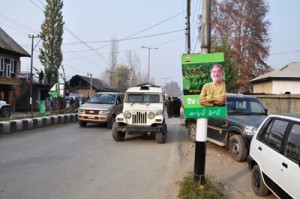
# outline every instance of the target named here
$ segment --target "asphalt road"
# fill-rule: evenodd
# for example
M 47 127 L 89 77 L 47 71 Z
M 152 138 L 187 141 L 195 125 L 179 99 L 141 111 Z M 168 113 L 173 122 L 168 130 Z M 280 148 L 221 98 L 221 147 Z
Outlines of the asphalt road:
M 7 199 L 88 199 L 120 199 L 130 198 L 157 199 L 176 198 L 178 191 L 178 183 L 188 172 L 193 171 L 193 161 L 187 161 L 188 155 L 186 147 L 192 146 L 188 139 L 186 131 L 179 118 L 172 118 L 167 121 L 168 127 L 168 136 L 166 144 L 157 144 L 155 139 L 150 137 L 132 136 L 126 137 L 124 142 L 114 142 L 110 130 L 98 125 L 88 125 L 85 129 L 74 123 L 54 126 L 6 135 L 0 137 L 0 199 Z
M 70 123 L 0 136 L 0 199 L 111 199 L 171 199 L 176 198 L 179 190 L 178 182 L 194 170 L 194 144 L 189 141 L 186 128 L 182 124 L 184 119 L 172 118 L 167 120 L 168 130 L 167 144 L 158 144 L 153 137 L 130 136 L 126 137 L 124 142 L 114 142 L 110 130 L 103 126 L 95 125 L 89 125 L 85 128 L 79 127 L 78 123 Z M 257 198 L 276 199 L 272 194 L 266 197 L 256 197 L 251 186 L 251 173 L 248 169 L 246 161 L 239 163 L 232 160 L 228 152 L 222 147 L 207 142 L 206 161 L 206 173 L 207 179 L 212 179 L 227 198 L 234 199 L 250 199 Z

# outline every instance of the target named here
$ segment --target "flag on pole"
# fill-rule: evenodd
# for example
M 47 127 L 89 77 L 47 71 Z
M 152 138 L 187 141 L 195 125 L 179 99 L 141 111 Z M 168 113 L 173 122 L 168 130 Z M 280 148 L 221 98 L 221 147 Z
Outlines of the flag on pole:
M 59 95 L 59 83 L 55 83 L 53 87 L 50 89 L 49 94 L 51 98 L 57 98 Z

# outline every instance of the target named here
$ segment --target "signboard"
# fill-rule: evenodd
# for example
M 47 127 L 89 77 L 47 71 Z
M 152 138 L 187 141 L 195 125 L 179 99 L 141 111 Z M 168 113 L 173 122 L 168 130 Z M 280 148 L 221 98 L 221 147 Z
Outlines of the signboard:
M 55 83 L 53 87 L 50 89 L 49 94 L 51 98 L 63 97 L 64 95 L 64 84 L 62 83 Z
M 182 55 L 181 59 L 182 67 L 183 82 L 184 100 L 184 114 L 186 118 L 208 118 L 225 117 L 227 116 L 226 103 L 226 87 L 225 83 L 224 62 L 224 53 L 212 53 L 210 54 L 190 54 Z

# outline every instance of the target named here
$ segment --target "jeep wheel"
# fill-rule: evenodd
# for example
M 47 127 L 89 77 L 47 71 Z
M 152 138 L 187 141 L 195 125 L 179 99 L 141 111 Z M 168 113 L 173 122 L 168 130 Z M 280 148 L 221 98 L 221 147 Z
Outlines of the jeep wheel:
M 126 132 L 124 132 L 116 131 L 116 127 L 120 126 L 119 125 L 119 124 L 118 122 L 114 122 L 113 126 L 112 127 L 112 135 L 114 140 L 117 141 L 124 141 L 125 136 Z
M 262 178 L 259 166 L 257 165 L 256 164 L 253 168 L 252 173 L 252 186 L 254 191 L 256 195 L 260 196 L 264 196 L 268 195 L 269 191 L 267 187 L 265 185 Z
M 1 116 L 4 117 L 9 117 L 11 115 L 11 111 L 9 107 L 3 107 L 1 111 Z
M 82 127 L 86 127 L 87 123 L 85 122 L 79 121 L 79 125 Z
M 157 143 L 164 143 L 166 142 L 167 134 L 167 125 L 164 123 L 162 127 L 162 128 L 161 132 L 157 133 L 156 133 L 155 137 L 156 135 L 156 139 Z
M 112 129 L 112 127 L 115 121 L 115 117 L 112 116 L 110 120 L 107 124 L 107 128 L 110 129 Z
M 245 142 L 242 137 L 241 135 L 234 135 L 230 138 L 229 143 L 229 148 L 231 156 L 234 160 L 239 162 L 247 160 L 246 159 L 248 154 L 248 150 L 246 146 Z
M 191 142 L 195 142 L 196 140 L 196 123 L 194 122 L 190 122 L 190 124 L 188 126 L 188 132 L 190 139 Z

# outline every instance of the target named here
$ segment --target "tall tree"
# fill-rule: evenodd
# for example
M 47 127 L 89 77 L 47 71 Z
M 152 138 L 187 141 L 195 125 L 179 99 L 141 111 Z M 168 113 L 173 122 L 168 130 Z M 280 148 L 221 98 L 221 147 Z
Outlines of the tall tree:
M 174 97 L 178 97 L 183 95 L 183 93 L 180 88 L 177 82 L 173 81 L 166 83 L 164 87 L 164 91 L 167 96 Z
M 229 92 L 238 92 L 239 88 L 240 88 L 241 84 L 237 82 L 239 76 L 238 75 L 236 72 L 235 67 L 236 69 L 236 62 L 230 55 L 230 47 L 227 42 L 225 37 L 224 40 L 218 45 L 212 45 L 212 52 L 223 52 L 225 57 L 224 64 L 224 68 L 226 83 L 226 91 Z
M 63 0 L 47 0 L 47 4 L 44 11 L 45 19 L 41 26 L 41 31 L 40 35 L 43 42 L 42 44 L 43 48 L 40 48 L 40 53 L 39 58 L 41 63 L 44 67 L 45 79 L 45 84 L 53 84 L 59 81 L 59 70 L 61 66 L 63 58 L 61 47 L 63 40 L 63 27 L 64 25 L 62 13 L 63 4 Z
M 265 61 L 269 55 L 269 45 L 270 39 L 268 29 L 270 22 L 265 18 L 270 8 L 264 0 L 212 0 L 212 7 L 211 25 L 212 29 L 212 43 L 220 47 L 225 39 L 230 47 L 228 54 L 236 63 L 236 72 L 238 75 L 237 83 L 242 85 L 239 91 L 246 92 L 252 91 L 249 85 L 249 80 L 263 74 L 271 69 Z

